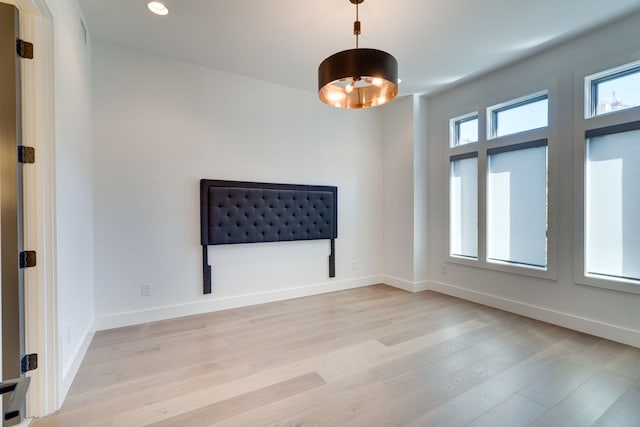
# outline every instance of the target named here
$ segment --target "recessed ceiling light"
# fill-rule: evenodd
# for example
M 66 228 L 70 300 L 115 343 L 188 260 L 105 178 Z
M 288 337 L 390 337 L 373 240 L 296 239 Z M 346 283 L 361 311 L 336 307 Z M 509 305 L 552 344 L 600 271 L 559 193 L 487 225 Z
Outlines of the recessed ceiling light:
M 162 15 L 163 16 L 168 14 L 168 10 L 166 6 L 162 3 L 157 1 L 152 1 L 148 3 L 148 9 L 152 12 L 158 15 Z

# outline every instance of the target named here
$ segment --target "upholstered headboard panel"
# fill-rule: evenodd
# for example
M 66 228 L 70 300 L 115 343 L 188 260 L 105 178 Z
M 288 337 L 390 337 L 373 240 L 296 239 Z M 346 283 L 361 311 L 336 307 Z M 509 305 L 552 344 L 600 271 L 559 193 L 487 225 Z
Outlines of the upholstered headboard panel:
M 207 258 L 207 246 L 211 245 L 306 240 L 327 239 L 331 241 L 331 254 L 329 260 L 329 277 L 335 277 L 335 244 L 334 240 L 337 236 L 337 187 L 262 183 L 202 179 L 200 191 L 201 203 L 201 243 L 203 247 L 203 259 L 204 293 L 211 293 L 211 270 Z

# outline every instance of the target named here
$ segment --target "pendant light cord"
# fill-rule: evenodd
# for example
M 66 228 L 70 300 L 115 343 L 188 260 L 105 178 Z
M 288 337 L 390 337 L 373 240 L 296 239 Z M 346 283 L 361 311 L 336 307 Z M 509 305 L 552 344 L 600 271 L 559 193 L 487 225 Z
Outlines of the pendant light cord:
M 356 20 L 354 23 L 354 34 L 356 37 L 356 49 L 360 48 L 359 47 L 359 36 L 361 32 L 361 24 L 359 20 L 359 3 L 356 3 Z
M 359 48 L 359 41 L 360 27 L 358 24 L 358 30 L 356 36 L 356 48 Z M 356 6 L 356 22 L 360 23 L 359 22 L 359 3 L 357 3 Z

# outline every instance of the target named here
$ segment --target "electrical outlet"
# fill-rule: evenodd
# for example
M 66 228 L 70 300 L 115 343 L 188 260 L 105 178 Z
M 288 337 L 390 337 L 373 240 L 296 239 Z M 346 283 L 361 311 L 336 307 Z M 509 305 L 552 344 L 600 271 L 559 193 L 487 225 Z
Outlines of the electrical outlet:
M 141 296 L 151 296 L 151 285 L 149 284 L 142 284 L 141 287 Z
M 444 262 L 441 266 L 441 273 L 442 275 L 446 275 L 447 273 L 447 267 L 445 263 Z
M 356 270 L 357 272 L 357 263 L 356 261 L 352 261 L 351 266 L 351 270 L 355 272 Z

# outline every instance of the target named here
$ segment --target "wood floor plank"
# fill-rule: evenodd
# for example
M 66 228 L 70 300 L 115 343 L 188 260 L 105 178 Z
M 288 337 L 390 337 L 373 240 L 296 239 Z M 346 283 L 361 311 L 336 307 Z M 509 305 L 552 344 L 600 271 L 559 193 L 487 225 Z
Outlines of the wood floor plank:
M 243 426 L 304 425 L 335 426 L 421 425 L 452 426 L 461 425 L 524 424 L 539 414 L 541 401 L 552 407 L 533 422 L 550 424 L 575 411 L 570 420 L 580 425 L 624 425 L 637 417 L 640 350 L 430 291 L 413 294 L 382 285 L 379 285 L 99 332 L 95 336 L 60 412 L 36 421 L 35 427 L 77 426 L 200 425 Z M 597 409 L 585 415 L 576 409 L 583 405 Z
M 183 425 L 193 427 L 206 426 L 244 412 L 253 408 L 259 407 L 325 384 L 321 377 L 315 373 L 310 373 L 299 377 L 294 378 L 228 399 L 217 403 L 211 404 L 193 411 L 152 423 L 158 427 Z M 133 427 L 151 424 L 148 419 L 138 420 L 134 424 L 130 418 L 124 418 L 122 424 L 114 423 L 114 427 L 125 426 Z
M 158 404 L 148 405 L 141 409 L 124 413 L 119 419 L 150 420 L 155 422 L 157 417 L 175 417 L 182 413 L 195 411 L 211 402 L 216 402 L 234 397 L 242 390 L 249 391 L 283 381 L 293 376 L 303 375 L 305 372 L 316 371 L 325 382 L 332 382 L 386 360 L 398 357 L 408 351 L 424 348 L 437 343 L 449 337 L 482 327 L 485 324 L 475 321 L 469 321 L 415 339 L 392 348 L 387 347 L 376 341 L 371 341 L 292 364 L 227 383 L 185 394 L 169 399 L 164 400 Z
M 589 426 L 596 422 L 622 394 L 631 387 L 632 380 L 628 378 L 607 370 L 600 370 L 593 377 L 583 384 L 565 399 L 532 424 L 534 427 Z
M 468 425 L 470 427 L 524 427 L 528 426 L 545 412 L 546 408 L 519 395 L 516 394 L 511 397 L 483 415 L 478 418 Z
M 640 380 L 637 380 L 632 387 L 628 390 L 612 405 L 606 411 L 594 424 L 595 427 L 640 427 Z
M 582 349 L 581 345 L 566 340 L 557 343 L 533 352 L 528 358 L 519 361 L 498 374 L 451 398 L 412 421 L 410 425 L 438 425 L 461 426 L 468 424 L 478 417 L 494 408 L 515 394 L 521 389 L 532 382 L 555 364 L 559 364 Z
M 224 422 L 224 426 L 271 425 L 294 425 L 312 421 L 315 415 L 309 413 L 308 408 L 331 408 L 332 414 L 347 404 L 346 412 L 357 410 L 368 411 L 367 404 L 374 408 L 383 408 L 387 406 L 384 399 L 392 395 L 398 408 L 396 395 L 402 388 L 404 383 L 408 383 L 408 393 L 416 393 L 421 390 L 416 384 L 435 384 L 432 402 L 439 402 L 454 394 L 464 387 L 470 387 L 472 375 L 486 374 L 490 371 L 486 367 L 504 362 L 504 354 L 497 354 L 506 351 L 505 347 L 496 347 L 494 357 L 465 367 L 451 377 L 449 372 L 438 366 L 436 362 L 455 352 L 466 349 L 482 342 L 498 332 L 503 325 L 490 328 L 486 327 L 451 338 L 443 342 L 418 351 L 406 354 L 396 359 L 383 361 L 364 372 L 355 372 L 341 380 L 310 392 Z M 521 329 L 515 329 L 510 344 L 520 353 L 519 343 L 527 341 L 527 333 Z M 340 422 L 340 418 L 334 420 L 319 411 L 317 423 L 321 425 L 330 425 L 330 421 Z M 535 335 L 549 329 L 550 325 L 539 323 L 527 330 Z M 361 402 L 363 396 L 372 400 L 371 402 Z M 283 421 L 283 414 L 289 414 L 287 421 Z M 376 402 L 377 397 L 384 400 Z M 423 400 L 420 405 L 428 404 Z M 456 385 L 450 387 L 451 382 Z
M 499 352 L 483 360 L 454 373 L 450 373 L 433 380 L 433 373 L 422 370 L 410 372 L 387 380 L 379 384 L 374 384 L 366 393 L 356 394 L 347 392 L 336 401 L 331 402 L 331 414 L 321 408 L 314 408 L 286 421 L 295 424 L 352 425 L 400 425 L 407 422 L 429 408 L 433 408 L 448 401 L 457 395 L 511 367 L 530 356 L 535 350 L 521 346 L 515 346 Z M 426 425 L 447 425 L 445 424 L 422 424 Z
M 605 340 L 599 340 L 586 351 L 581 352 L 548 370 L 534 382 L 519 392 L 523 396 L 547 408 L 552 408 L 565 398 L 613 359 L 617 358 L 626 347 L 620 344 Z
M 206 363 L 210 366 L 214 360 L 221 366 L 226 366 L 231 359 L 236 365 L 238 361 L 246 361 L 248 367 L 257 351 L 263 355 L 261 362 L 265 368 L 287 361 L 264 359 L 274 353 L 280 359 L 283 349 L 289 350 L 286 357 L 295 358 L 294 346 L 306 354 L 313 353 L 316 348 L 318 354 L 327 351 L 327 347 L 341 347 L 376 336 L 404 324 L 400 322 L 393 322 L 393 318 L 385 315 L 387 307 L 383 307 L 363 319 L 364 314 L 358 314 L 358 321 L 352 322 L 345 327 L 326 332 L 322 330 L 316 330 L 312 333 L 296 334 L 291 332 L 288 325 L 279 325 L 280 335 L 279 340 L 271 340 L 263 345 L 245 346 L 240 349 L 230 348 L 226 342 L 220 342 L 217 335 L 214 340 L 209 340 L 206 351 L 202 351 L 202 345 L 188 345 L 189 340 L 196 339 L 206 341 L 209 335 L 188 336 L 184 339 L 174 339 L 164 345 L 170 349 L 178 347 L 186 350 L 181 352 L 153 350 L 155 354 L 154 363 L 148 363 L 149 351 L 135 352 L 130 356 L 120 360 L 116 357 L 107 359 L 97 367 L 89 364 L 85 370 L 86 375 L 74 385 L 74 392 L 81 393 L 90 388 L 103 388 L 114 383 L 126 384 L 139 378 L 147 378 L 160 370 L 158 366 L 181 367 Z M 118 375 L 114 378 L 113 373 L 114 367 L 110 360 L 119 360 Z M 222 355 L 212 360 L 211 354 Z M 256 331 L 255 336 L 260 337 L 260 331 Z M 363 331 L 359 336 L 353 333 Z
M 625 350 L 617 357 L 606 365 L 607 370 L 618 373 L 632 379 L 640 379 L 640 349 L 627 347 L 625 345 Z

